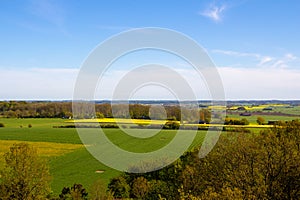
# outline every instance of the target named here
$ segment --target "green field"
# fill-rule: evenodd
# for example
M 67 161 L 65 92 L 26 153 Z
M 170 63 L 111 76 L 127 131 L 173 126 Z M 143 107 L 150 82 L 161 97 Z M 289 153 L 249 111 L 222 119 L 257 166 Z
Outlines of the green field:
M 297 119 L 300 119 L 299 117 L 291 116 L 284 116 L 268 115 L 259 115 L 245 116 L 241 116 L 238 114 L 229 114 L 228 117 L 231 118 L 235 118 L 239 119 L 243 118 L 247 119 L 250 123 L 251 126 L 251 124 L 253 125 L 258 123 L 256 121 L 258 116 L 259 116 L 265 119 L 266 123 L 270 120 L 273 121 L 271 120 L 284 121 L 289 121 Z
M 93 182 L 98 179 L 102 179 L 104 183 L 108 183 L 109 179 L 121 173 L 104 165 L 98 161 L 84 148 L 75 128 L 53 128 L 53 126 L 67 125 L 66 120 L 60 119 L 13 119 L 1 118 L 0 123 L 4 123 L 5 127 L 0 129 L 0 154 L 3 155 L 13 143 L 18 142 L 25 141 L 37 148 L 40 155 L 49 157 L 50 170 L 52 177 L 52 189 L 54 194 L 58 194 L 64 186 L 70 186 L 76 183 L 80 183 L 84 185 L 84 187 L 89 188 Z M 107 137 L 114 143 L 123 149 L 135 152 L 146 152 L 155 150 L 162 147 L 172 140 L 176 132 L 175 130 L 163 130 L 154 136 L 149 138 L 134 138 L 125 134 L 119 129 L 103 129 Z M 191 147 L 200 145 L 207 131 L 199 131 Z M 92 131 L 91 127 L 86 129 L 86 134 L 90 134 Z M 147 130 L 139 129 L 135 129 L 142 134 Z M 103 173 L 96 173 L 96 171 L 103 171 Z M 30 129 L 27 124 L 32 124 Z M 4 165 L 2 159 L 2 163 L 0 166 Z
M 52 176 L 52 189 L 54 194 L 59 194 L 63 187 L 72 185 L 76 182 L 84 185 L 88 189 L 96 180 L 101 179 L 104 183 L 108 183 L 111 178 L 117 176 L 119 172 L 104 165 L 94 158 L 84 147 L 75 128 L 54 128 L 52 127 L 65 126 L 75 122 L 73 120 L 57 119 L 28 119 L 0 118 L 0 122 L 6 127 L 0 128 L 0 157 L 6 152 L 13 143 L 25 141 L 37 148 L 38 152 L 41 156 L 45 156 L 49 158 L 50 171 Z M 133 137 L 123 133 L 122 129 L 111 128 L 109 129 L 103 129 L 107 137 L 116 145 L 125 150 L 133 152 L 150 152 L 161 148 L 171 141 L 177 130 L 162 130 L 154 136 L 147 138 L 143 138 Z M 263 128 L 267 128 L 270 126 L 259 126 L 256 122 L 257 116 L 242 117 L 237 114 L 228 115 L 233 118 L 246 118 L 251 124 L 247 126 L 232 126 L 239 127 L 251 128 L 252 131 L 257 132 Z M 201 145 L 207 131 L 198 131 L 196 136 L 190 148 Z M 296 117 L 283 116 L 261 115 L 266 120 L 292 120 Z M 101 120 L 91 119 L 78 121 L 81 123 L 114 123 L 115 120 L 106 118 Z M 147 129 L 130 129 L 140 135 L 146 135 Z M 134 120 L 134 124 L 139 124 L 148 125 L 150 120 Z M 83 128 L 86 134 L 93 134 L 94 128 Z M 131 120 L 119 119 L 118 122 L 122 124 L 127 124 Z M 164 120 L 152 121 L 152 124 L 164 124 Z M 189 124 L 192 126 L 208 126 L 204 124 L 197 125 L 195 124 Z M 3 167 L 3 159 L 0 159 L 0 167 Z M 213 126 L 221 126 L 219 125 L 212 125 Z M 185 132 L 188 134 L 188 130 Z M 100 171 L 103 173 L 98 173 Z

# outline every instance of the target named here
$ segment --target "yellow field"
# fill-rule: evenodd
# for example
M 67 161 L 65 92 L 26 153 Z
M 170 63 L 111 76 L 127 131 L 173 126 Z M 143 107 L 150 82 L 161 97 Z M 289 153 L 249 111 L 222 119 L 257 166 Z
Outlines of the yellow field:
M 226 106 L 216 105 L 214 106 L 208 106 L 208 109 L 219 110 L 226 110 Z
M 81 144 L 68 144 L 62 143 L 42 142 L 27 142 L 26 140 L 26 144 L 27 143 L 36 149 L 37 149 L 37 153 L 41 156 L 51 157 L 54 156 L 59 156 L 73 151 L 77 149 L 85 147 Z M 13 144 L 20 143 L 24 142 L 25 141 L 7 140 L 0 140 L 0 157 L 3 158 L 3 154 L 9 151 L 9 149 Z
M 186 126 L 191 126 L 206 127 L 223 127 L 238 128 L 269 128 L 274 126 L 272 125 L 259 125 L 255 124 L 243 125 L 230 125 L 214 124 L 183 124 Z
M 261 104 L 263 105 L 251 106 L 242 106 L 247 110 L 261 110 L 268 107 L 283 107 L 288 105 L 286 104 L 264 104 L 266 105 Z M 241 106 L 234 106 L 230 108 L 232 109 L 236 109 Z
M 138 119 L 134 119 L 116 118 L 104 118 L 100 119 L 91 119 L 69 120 L 65 122 L 71 123 L 75 123 L 73 122 L 80 123 L 112 123 L 129 124 L 134 124 L 151 125 L 158 125 L 165 124 L 167 120 L 156 120 Z
M 135 123 L 133 124 L 150 125 L 162 125 L 166 123 L 168 121 L 166 120 L 153 120 L 133 119 L 129 119 L 119 118 L 121 119 L 115 118 L 117 119 L 111 118 L 105 118 L 101 119 L 87 119 L 73 120 L 69 120 L 65 122 L 71 123 L 75 123 L 73 122 L 80 123 L 113 123 L 128 124 Z M 230 127 L 241 128 L 239 127 L 248 128 L 269 128 L 274 126 L 272 125 L 259 125 L 255 124 L 243 125 L 232 125 L 212 124 L 193 124 L 185 123 L 181 125 L 188 126 L 208 127 L 210 126 L 213 127 Z M 179 121 L 176 122 L 180 123 Z

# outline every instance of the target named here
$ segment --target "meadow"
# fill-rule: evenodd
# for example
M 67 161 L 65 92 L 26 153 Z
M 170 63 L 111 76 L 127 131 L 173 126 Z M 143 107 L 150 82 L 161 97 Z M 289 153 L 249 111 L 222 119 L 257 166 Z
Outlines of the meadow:
M 64 186 L 71 186 L 75 183 L 79 183 L 84 185 L 88 189 L 96 180 L 101 179 L 106 185 L 112 177 L 117 176 L 120 172 L 110 168 L 101 163 L 97 160 L 84 148 L 75 128 L 53 128 L 53 126 L 62 126 L 68 124 L 65 119 L 25 119 L 1 118 L 0 122 L 6 126 L 0 129 L 0 156 L 7 152 L 10 146 L 15 143 L 22 142 L 27 142 L 36 148 L 40 155 L 48 158 L 52 177 L 52 189 L 54 194 L 59 194 Z M 175 130 L 162 130 L 154 136 L 149 138 L 134 138 L 122 132 L 121 129 L 103 129 L 107 137 L 117 145 L 123 149 L 135 152 L 146 152 L 155 150 L 162 147 L 172 140 L 176 132 Z M 198 131 L 198 132 L 190 148 L 201 144 L 207 131 Z M 86 128 L 86 135 L 91 132 L 92 128 Z M 1 164 L 0 167 L 3 167 L 3 160 L 0 159 Z M 137 129 L 141 133 L 147 130 Z M 96 173 L 100 171 L 104 173 Z M 29 129 L 29 124 L 31 125 Z
M 111 178 L 118 176 L 120 172 L 110 168 L 101 163 L 92 156 L 84 147 L 75 128 L 53 128 L 56 127 L 64 127 L 74 123 L 94 125 L 99 123 L 106 124 L 118 124 L 125 128 L 136 127 L 130 131 L 134 131 L 141 135 L 146 134 L 147 129 L 138 129 L 150 125 L 162 125 L 166 122 L 165 120 L 127 119 L 116 119 L 112 118 L 73 120 L 54 118 L 0 118 L 0 123 L 4 123 L 4 127 L 0 129 L 0 155 L 2 159 L 0 159 L 0 168 L 3 167 L 3 154 L 8 151 L 10 146 L 15 143 L 22 142 L 27 142 L 38 150 L 39 155 L 48 158 L 52 180 L 52 189 L 54 194 L 59 194 L 64 186 L 71 186 L 75 183 L 79 183 L 84 185 L 87 189 L 100 178 L 104 184 L 107 184 Z M 123 133 L 122 129 L 112 128 L 104 128 L 105 135 L 116 145 L 125 150 L 136 152 L 150 152 L 161 148 L 171 141 L 177 130 L 162 130 L 157 134 L 148 138 L 142 138 L 132 137 Z M 264 128 L 269 128 L 271 125 L 258 125 L 256 121 L 258 115 L 263 117 L 266 121 L 271 120 L 292 120 L 300 117 L 294 116 L 282 116 L 269 114 L 272 112 L 278 112 L 297 115 L 300 110 L 299 106 L 295 107 L 291 107 L 286 105 L 273 105 L 273 110 L 257 115 L 247 116 L 240 116 L 238 111 L 228 114 L 228 117 L 237 119 L 246 118 L 251 124 L 244 126 L 234 126 L 228 125 L 227 127 L 252 129 L 250 130 L 257 132 Z M 207 131 L 198 131 L 196 136 L 190 147 L 190 149 L 201 144 Z M 262 105 L 260 106 L 245 106 L 246 110 L 253 113 L 259 111 L 268 106 Z M 190 126 L 207 127 L 207 124 L 185 124 L 186 127 Z M 84 128 L 87 135 L 92 133 L 93 128 Z M 221 126 L 216 123 L 209 126 Z

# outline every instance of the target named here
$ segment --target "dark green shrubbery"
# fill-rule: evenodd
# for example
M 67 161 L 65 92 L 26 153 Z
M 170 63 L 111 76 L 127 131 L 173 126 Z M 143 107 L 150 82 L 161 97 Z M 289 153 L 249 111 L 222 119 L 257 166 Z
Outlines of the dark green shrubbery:
M 141 174 L 126 173 L 112 180 L 109 189 L 116 198 L 127 197 L 138 199 L 158 199 L 162 198 L 169 199 L 210 199 L 300 199 L 300 150 L 299 146 L 300 142 L 300 121 L 292 121 L 290 122 L 280 122 L 272 128 L 264 130 L 260 133 L 244 134 L 245 130 L 235 130 L 239 132 L 229 132 L 221 135 L 219 141 L 210 153 L 205 157 L 199 160 L 198 149 L 188 152 L 173 164 L 159 170 Z
M 168 123 L 167 121 L 163 127 L 163 129 L 179 129 L 180 125 L 178 122 L 174 121 L 168 121 Z
M 245 118 L 241 119 L 230 118 L 226 117 L 224 124 L 227 125 L 249 125 L 249 121 L 246 119 Z

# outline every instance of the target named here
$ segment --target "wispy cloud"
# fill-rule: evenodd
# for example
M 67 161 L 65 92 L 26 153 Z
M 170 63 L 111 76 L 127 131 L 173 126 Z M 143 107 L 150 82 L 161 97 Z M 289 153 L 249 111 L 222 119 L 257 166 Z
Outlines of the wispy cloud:
M 256 53 L 249 53 L 233 51 L 223 50 L 216 49 L 211 51 L 213 53 L 221 54 L 229 56 L 238 57 L 245 57 L 252 58 L 256 60 L 256 66 L 260 67 L 279 68 L 287 68 L 291 62 L 296 61 L 300 61 L 300 59 L 296 56 L 291 53 L 288 53 L 282 56 L 278 57 L 271 56 L 267 55 L 263 55 Z
M 97 27 L 100 29 L 109 30 L 117 30 L 118 31 L 123 30 L 132 29 L 132 27 L 126 26 L 113 26 L 109 25 L 111 26 L 106 25 L 102 25 Z
M 200 12 L 201 15 L 207 17 L 216 22 L 218 22 L 222 21 L 223 16 L 223 12 L 227 9 L 227 6 L 225 4 L 221 5 L 217 5 L 214 3 L 215 4 L 211 4 L 205 9 L 203 10 L 205 11 Z
M 69 35 L 65 26 L 65 14 L 66 16 L 65 10 L 64 10 L 62 5 L 58 4 L 58 2 L 57 1 L 43 0 L 31 0 L 29 4 L 27 5 L 26 9 L 28 13 L 36 17 L 38 20 L 34 22 L 25 22 L 21 23 L 26 25 L 23 26 L 28 27 L 35 27 L 33 28 L 39 30 L 42 28 L 36 28 L 39 20 L 43 20 L 43 21 L 53 25 L 56 28 L 60 31 L 67 35 Z
M 240 52 L 228 50 L 226 50 L 215 49 L 211 51 L 214 53 L 217 53 L 226 55 L 230 56 L 243 57 L 257 57 L 257 58 L 261 56 L 259 54 L 251 53 Z
M 287 68 L 289 67 L 289 63 L 291 63 L 291 62 L 299 60 L 299 58 L 290 53 L 288 53 L 283 56 L 275 60 L 276 61 L 272 63 L 271 67 L 278 68 Z
M 273 58 L 269 56 L 262 56 L 258 57 L 260 59 L 260 61 L 258 65 L 261 66 L 266 64 L 272 61 L 273 61 L 274 58 Z

